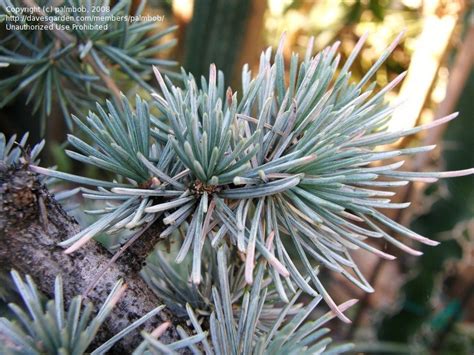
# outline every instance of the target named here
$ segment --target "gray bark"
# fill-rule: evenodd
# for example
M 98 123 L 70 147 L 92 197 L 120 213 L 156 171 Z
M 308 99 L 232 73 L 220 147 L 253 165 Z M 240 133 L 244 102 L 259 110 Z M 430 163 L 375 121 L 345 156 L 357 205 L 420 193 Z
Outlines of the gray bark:
M 64 295 L 67 302 L 76 295 L 82 294 L 99 270 L 107 264 L 110 254 L 98 244 L 92 242 L 78 251 L 67 256 L 57 244 L 79 231 L 78 223 L 64 211 L 34 173 L 30 172 L 24 167 L 0 171 L 0 269 L 7 271 L 13 268 L 23 274 L 31 275 L 42 292 L 49 297 L 53 295 L 54 280 L 57 274 L 62 274 L 64 286 Z M 129 255 L 113 264 L 88 296 L 96 308 L 100 307 L 117 280 L 122 278 L 129 287 L 106 322 L 100 330 L 97 343 L 104 341 L 161 303 L 138 274 L 137 267 L 123 260 L 133 260 L 133 255 Z M 135 333 L 125 339 L 113 349 L 113 353 L 130 353 L 142 338 Z M 166 320 L 174 321 L 172 316 L 165 309 L 147 326 L 148 330 Z M 165 343 L 179 338 L 174 327 L 170 327 L 161 339 Z M 140 266 L 142 261 L 134 260 Z M 144 242 L 140 242 L 137 247 Z

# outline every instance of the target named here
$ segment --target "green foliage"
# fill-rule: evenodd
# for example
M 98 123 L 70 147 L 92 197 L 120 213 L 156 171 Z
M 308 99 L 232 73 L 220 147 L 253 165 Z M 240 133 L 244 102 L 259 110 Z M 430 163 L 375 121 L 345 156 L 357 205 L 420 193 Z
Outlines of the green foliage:
M 429 124 L 398 132 L 387 132 L 386 125 L 393 110 L 384 101 L 384 95 L 402 80 L 403 74 L 376 93 L 370 80 L 397 44 L 398 38 L 358 83 L 351 83 L 349 70 L 365 40 L 364 35 L 344 65 L 339 69 L 338 42 L 312 57 L 312 42 L 304 59 L 299 66 L 297 54 L 292 56 L 287 81 L 281 44 L 273 59 L 270 48 L 262 54 L 258 73 L 254 76 L 244 67 L 242 78 L 243 86 L 241 99 L 229 88 L 225 93 L 223 78 L 211 64 L 208 82 L 203 77 L 200 89 L 192 76 L 183 74 L 183 87 L 177 87 L 155 70 L 162 94 L 152 94 L 164 117 L 156 118 L 149 115 L 145 104 L 139 98 L 135 115 L 125 98 L 123 114 L 108 104 L 108 115 L 99 108 L 99 116 L 89 115 L 87 124 L 94 129 L 81 125 L 97 149 L 71 136 L 70 141 L 83 155 L 69 152 L 71 157 L 116 173 L 118 178 L 111 182 L 88 179 L 32 166 L 33 171 L 87 185 L 98 185 L 98 191 L 84 190 L 85 197 L 109 201 L 108 207 L 92 212 L 104 215 L 97 222 L 61 244 L 70 246 L 67 253 L 75 250 L 100 232 L 114 233 L 126 229 L 136 229 L 138 234 L 159 217 L 166 227 L 160 236 L 165 238 L 178 231 L 184 236 L 175 261 L 181 262 L 192 252 L 191 282 L 197 285 L 202 281 L 203 246 L 208 243 L 215 249 L 224 244 L 233 245 L 245 259 L 244 277 L 247 284 L 254 283 L 254 266 L 260 260 L 267 260 L 276 291 L 285 303 L 298 288 L 314 297 L 321 295 L 334 312 L 344 321 L 350 321 L 339 310 L 318 277 L 319 267 L 325 267 L 342 275 L 366 292 L 374 291 L 351 258 L 351 250 L 361 248 L 389 260 L 396 258 L 377 249 L 366 241 L 381 238 L 414 256 L 422 254 L 391 236 L 386 227 L 407 238 L 429 245 L 439 244 L 416 233 L 385 216 L 379 209 L 397 209 L 409 207 L 409 203 L 392 203 L 389 198 L 395 194 L 382 188 L 402 186 L 411 181 L 433 182 L 440 178 L 473 174 L 473 169 L 450 172 L 412 172 L 399 170 L 404 161 L 393 162 L 393 158 L 431 151 L 434 146 L 381 151 L 378 147 L 394 142 L 398 139 L 449 121 L 457 116 L 450 115 Z M 296 249 L 296 257 L 290 257 L 289 247 Z
M 302 291 L 297 292 L 290 302 L 282 308 L 270 305 L 275 300 L 263 279 L 264 267 L 260 266 L 256 277 L 260 282 L 254 284 L 251 289 L 242 291 L 233 299 L 228 294 L 227 256 L 224 247 L 220 247 L 217 258 L 218 281 L 212 291 L 213 310 L 210 316 L 210 336 L 202 330 L 202 312 L 198 317 L 190 305 L 186 304 L 186 317 L 195 330 L 194 334 L 190 334 L 178 325 L 176 329 L 181 339 L 167 345 L 155 339 L 169 326 L 169 322 L 163 323 L 150 333 L 142 331 L 143 341 L 133 352 L 134 355 L 159 353 L 174 354 L 179 350 L 187 348 L 195 353 L 201 353 L 200 348 L 208 354 L 283 354 L 287 352 L 294 354 L 312 354 L 316 353 L 339 354 L 352 348 L 350 344 L 337 346 L 327 349 L 332 340 L 325 336 L 329 330 L 321 327 L 336 315 L 331 311 L 315 320 L 301 325 L 322 299 L 318 296 L 306 308 L 295 304 Z M 97 313 L 92 319 L 93 305 L 89 303 L 84 304 L 81 296 L 74 297 L 66 310 L 64 305 L 62 279 L 58 276 L 55 282 L 54 299 L 46 301 L 38 291 L 32 279 L 27 275 L 25 283 L 17 272 L 13 271 L 11 275 L 26 308 L 27 312 L 21 306 L 14 304 L 9 305 L 14 315 L 13 319 L 0 318 L 0 351 L 4 354 L 84 354 L 92 342 L 100 327 L 111 312 L 125 290 L 122 282 L 118 281 Z M 99 355 L 108 352 L 118 341 L 138 328 L 162 310 L 165 306 L 159 306 L 118 333 L 96 349 L 90 354 Z M 356 302 L 352 299 L 339 307 L 344 310 Z M 286 325 L 282 324 L 289 316 L 290 320 Z M 240 310 L 233 312 L 235 305 Z
M 134 355 L 163 353 L 164 354 L 175 354 L 177 350 L 189 348 L 194 351 L 197 350 L 195 344 L 205 341 L 207 333 L 202 331 L 202 330 L 198 323 L 195 327 L 199 331 L 194 335 L 190 335 L 179 325 L 175 328 L 181 338 L 182 339 L 165 345 L 156 339 L 171 324 L 168 322 L 160 324 L 151 334 L 141 330 L 141 333 L 143 340 L 137 348 L 131 353 Z M 139 319 L 117 334 L 92 352 L 91 355 L 100 355 L 106 353 L 113 347 L 113 345 L 131 332 L 136 329 L 164 308 L 164 306 L 160 306 Z M 190 319 L 196 318 L 192 310 L 188 308 L 188 312 Z
M 69 29 L 50 31 L 18 30 L 12 29 L 0 44 L 0 64 L 13 67 L 15 74 L 0 81 L 0 91 L 4 96 L 0 102 L 0 107 L 4 107 L 28 87 L 27 103 L 32 102 L 33 112 L 39 112 L 44 127 L 46 118 L 50 116 L 55 104 L 59 105 L 70 130 L 72 127 L 71 112 L 78 114 L 92 107 L 96 101 L 103 102 L 103 98 L 115 94 L 103 79 L 107 77 L 118 82 L 123 82 L 123 86 L 132 81 L 149 90 L 153 89 L 146 83 L 152 64 L 164 67 L 175 65 L 173 61 L 154 58 L 157 53 L 173 45 L 174 40 L 160 44 L 156 42 L 176 28 L 173 27 L 157 33 L 155 23 L 151 21 L 141 21 L 115 20 L 110 16 L 122 17 L 130 15 L 131 0 L 120 0 L 113 6 L 106 0 L 91 1 L 81 0 L 67 0 L 64 8 L 85 8 L 87 12 L 61 13 L 62 7 L 53 8 L 48 0 L 41 0 L 36 4 L 41 7 L 50 8 L 52 12 L 44 14 L 54 16 L 67 15 L 67 20 L 54 25 L 69 26 Z M 20 0 L 5 0 L 0 7 L 0 15 L 3 15 L 4 22 L 18 25 L 35 23 L 35 21 L 9 21 L 8 16 L 16 16 L 8 9 L 25 7 Z M 75 18 L 80 16 L 88 16 L 92 20 L 79 24 L 91 26 L 92 29 L 82 29 Z M 146 3 L 142 0 L 134 16 L 140 16 Z M 121 80 L 120 72 L 126 73 L 125 79 Z
M 413 255 L 422 254 L 391 235 L 390 230 L 406 238 L 431 246 L 438 243 L 410 230 L 387 217 L 379 210 L 407 208 L 410 203 L 392 203 L 390 198 L 396 193 L 385 189 L 405 185 L 410 181 L 433 182 L 440 178 L 473 174 L 473 169 L 448 172 L 414 172 L 398 170 L 404 163 L 393 159 L 431 151 L 435 146 L 395 149 L 385 147 L 401 138 L 452 120 L 456 113 L 429 124 L 398 132 L 387 131 L 386 125 L 394 109 L 386 104 L 384 95 L 403 79 L 403 74 L 378 91 L 370 80 L 397 44 L 398 38 L 358 83 L 351 82 L 350 68 L 365 40 L 364 35 L 344 65 L 339 66 L 338 42 L 312 57 L 312 41 L 301 64 L 296 53 L 291 59 L 287 78 L 281 44 L 273 57 L 270 48 L 262 54 L 258 72 L 254 76 L 245 66 L 242 75 L 242 93 L 224 88 L 224 76 L 211 64 L 208 80 L 202 77 L 199 86 L 193 76 L 184 72 L 179 86 L 154 69 L 162 93 L 152 93 L 155 101 L 149 104 L 137 96 L 134 108 L 126 97 L 116 104 L 97 105 L 97 113 L 91 112 L 84 121 L 74 118 L 85 139 L 70 134 L 68 141 L 74 149 L 66 152 L 71 158 L 113 174 L 111 181 L 93 179 L 30 165 L 31 171 L 79 184 L 84 198 L 103 201 L 103 206 L 85 212 L 98 216 L 97 221 L 61 243 L 69 254 L 99 235 L 123 234 L 139 236 L 154 223 L 163 223 L 161 237 L 177 242 L 171 259 L 158 251 L 151 256 L 142 274 L 152 289 L 179 318 L 190 319 L 196 334 L 188 334 L 181 329 L 183 339 L 172 345 L 164 345 L 154 338 L 161 330 L 146 335 L 136 353 L 171 352 L 186 346 L 195 350 L 198 342 L 207 353 L 311 353 L 325 351 L 329 342 L 320 326 L 335 316 L 349 323 L 343 312 L 353 301 L 338 306 L 327 292 L 318 274 L 321 267 L 337 272 L 368 293 L 374 291 L 351 257 L 351 251 L 360 248 L 390 260 L 396 258 L 372 246 L 371 239 L 382 239 Z M 316 321 L 305 321 L 323 298 L 331 312 Z M 313 299 L 305 308 L 295 304 L 302 293 Z M 151 105 L 160 111 L 160 117 L 151 114 Z M 342 352 L 348 349 L 343 347 L 327 351 Z M 209 340 L 201 328 L 205 326 L 209 331 Z M 112 340 L 99 351 L 109 349 Z
M 218 267 L 215 253 L 208 247 L 203 252 L 200 284 L 189 283 L 189 270 L 192 264 L 192 257 L 188 254 L 181 264 L 176 263 L 171 256 L 163 252 L 157 248 L 147 259 L 145 267 L 140 271 L 143 278 L 155 293 L 172 311 L 176 317 L 182 317 L 187 315 L 186 309 L 187 305 L 200 314 L 209 314 L 212 307 L 211 302 L 212 297 L 211 292 L 214 282 L 218 277 Z M 245 285 L 241 278 L 234 277 L 235 273 L 230 270 L 229 275 L 232 295 L 240 291 Z
M 11 275 L 26 307 L 27 313 L 19 306 L 11 303 L 9 307 L 16 316 L 16 321 L 12 321 L 5 318 L 0 318 L 0 334 L 8 338 L 0 343 L 0 351 L 4 354 L 83 354 L 91 343 L 100 327 L 112 310 L 123 291 L 121 282 L 117 283 L 95 317 L 91 318 L 93 307 L 89 302 L 84 308 L 82 298 L 78 296 L 72 299 L 67 310 L 64 306 L 62 278 L 58 276 L 55 282 L 54 299 L 45 303 L 32 279 L 28 275 L 25 282 L 15 270 Z
M 212 291 L 212 301 L 214 309 L 210 316 L 210 330 L 213 347 L 216 353 L 229 354 L 307 354 L 324 353 L 328 354 L 345 352 L 351 348 L 350 344 L 345 345 L 331 349 L 325 349 L 331 342 L 331 338 L 323 338 L 330 330 L 320 327 L 336 316 L 332 311 L 314 321 L 304 322 L 321 300 L 322 296 L 317 296 L 305 307 L 295 310 L 294 305 L 301 294 L 301 290 L 295 293 L 289 303 L 282 308 L 275 306 L 275 293 L 265 286 L 270 284 L 263 279 L 265 269 L 264 264 L 258 264 L 255 280 L 250 289 L 244 289 L 240 297 L 232 297 L 229 292 L 228 264 L 224 246 L 217 251 L 219 281 Z M 343 312 L 357 301 L 352 299 L 339 307 Z M 235 311 L 234 302 L 239 305 L 239 310 Z M 284 326 L 283 321 L 291 319 Z M 292 317 L 287 317 L 292 313 Z
M 90 139 L 93 146 L 72 135 L 68 136 L 68 142 L 80 152 L 65 151 L 71 158 L 117 174 L 117 180 L 110 182 L 81 177 L 33 166 L 33 170 L 53 177 L 65 179 L 84 185 L 100 186 L 97 191 L 82 187 L 83 196 L 88 199 L 115 202 L 104 208 L 85 211 L 86 213 L 105 216 L 76 235 L 61 243 L 64 246 L 71 246 L 66 252 L 72 252 L 89 240 L 103 232 L 114 233 L 118 231 L 144 228 L 154 221 L 161 214 L 162 210 L 151 213 L 146 213 L 151 204 L 157 199 L 179 197 L 183 200 L 190 199 L 184 196 L 184 187 L 181 183 L 175 182 L 177 189 L 168 189 L 174 180 L 167 175 L 180 170 L 181 164 L 175 160 L 171 144 L 162 145 L 150 127 L 150 123 L 153 118 L 150 114 L 147 103 L 137 97 L 135 113 L 127 99 L 122 97 L 123 112 L 107 101 L 108 114 L 98 105 L 98 115 L 91 112 L 85 123 L 74 117 L 75 121 L 86 137 Z
M 102 306 L 92 318 L 93 307 L 91 303 L 84 303 L 82 296 L 76 296 L 70 301 L 66 310 L 63 294 L 62 279 L 60 275 L 55 279 L 54 299 L 47 300 L 38 292 L 37 287 L 30 276 L 26 276 L 26 283 L 16 271 L 12 271 L 11 276 L 20 295 L 24 305 L 8 304 L 14 315 L 12 319 L 0 318 L 0 350 L 2 354 L 65 354 L 78 355 L 85 354 L 100 328 L 115 306 L 126 288 L 121 280 L 116 283 Z M 182 339 L 173 343 L 165 345 L 154 339 L 158 334 L 149 334 L 142 332 L 144 340 L 132 354 L 145 354 L 156 353 L 152 350 L 170 354 L 175 350 L 190 347 L 204 340 L 207 335 L 198 324 L 199 333 L 190 336 L 178 325 L 177 330 Z M 160 305 L 124 329 L 93 351 L 92 355 L 104 354 L 123 338 L 160 312 L 165 307 Z M 191 309 L 189 310 L 190 317 L 195 317 Z M 163 324 L 156 329 L 163 328 Z
M 177 155 L 188 170 L 205 186 L 217 186 L 231 183 L 237 174 L 250 168 L 250 160 L 259 149 L 259 145 L 255 144 L 260 134 L 259 130 L 246 139 L 240 140 L 242 132 L 234 120 L 239 107 L 237 105 L 237 95 L 228 90 L 224 97 L 224 78 L 221 72 L 217 75 L 215 66 L 211 65 L 208 84 L 205 79 L 200 80 L 203 89 L 199 90 L 193 76 L 189 75 L 184 81 L 185 86 L 183 90 L 172 85 L 167 85 L 158 70 L 154 70 L 165 98 L 155 95 L 160 110 L 166 114 L 171 126 L 166 128 L 166 132 L 171 132 L 169 138 Z M 251 106 L 255 97 L 255 93 L 247 96 L 241 101 Z M 250 147 L 249 153 L 244 152 Z M 255 82 L 255 87 L 259 84 Z
M 15 135 L 11 136 L 8 141 L 3 133 L 0 133 L 0 170 L 6 169 L 10 167 L 16 166 L 21 163 L 21 159 L 25 154 L 28 155 L 29 162 L 35 164 L 39 164 L 39 160 L 38 157 L 45 144 L 44 140 L 34 146 L 30 152 L 27 145 L 28 133 L 23 135 L 19 142 L 16 141 L 17 136 Z
M 156 43 L 174 29 L 155 32 L 155 23 L 96 19 L 91 25 L 107 24 L 107 30 L 26 31 L 12 31 L 0 44 L 0 66 L 10 66 L 15 74 L 0 81 L 0 91 L 5 92 L 0 108 L 28 89 L 28 101 L 44 120 L 58 103 L 71 129 L 74 122 L 81 134 L 67 136 L 71 149 L 65 153 L 74 160 L 104 171 L 111 180 L 100 180 L 40 167 L 37 158 L 44 142 L 27 151 L 27 134 L 17 144 L 15 135 L 8 141 L 0 134 L 0 171 L 27 162 L 33 172 L 79 184 L 78 188 L 57 194 L 61 200 L 81 191 L 83 197 L 96 202 L 87 213 L 98 219 L 60 244 L 70 254 L 92 239 L 118 235 L 120 241 L 141 236 L 153 223 L 162 226 L 160 237 L 168 240 L 172 253 L 155 250 L 140 274 L 180 322 L 190 327 L 174 327 L 181 339 L 166 345 L 157 339 L 171 323 L 165 322 L 150 333 L 142 332 L 143 340 L 133 354 L 173 353 L 186 349 L 194 353 L 221 354 L 285 354 L 342 353 L 351 349 L 351 345 L 332 346 L 324 325 L 334 317 L 350 322 L 344 313 L 356 300 L 335 304 L 319 277 L 321 267 L 336 272 L 366 292 L 374 292 L 350 254 L 359 248 L 389 260 L 396 258 L 374 247 L 372 240 L 383 240 L 414 256 L 423 254 L 410 246 L 413 240 L 429 246 L 439 244 L 391 220 L 381 210 L 407 208 L 409 203 L 392 203 L 393 189 L 413 181 L 434 182 L 441 178 L 473 174 L 474 169 L 446 172 L 413 172 L 400 170 L 404 161 L 397 158 L 428 152 L 435 146 L 395 149 L 386 146 L 402 138 L 450 121 L 457 115 L 449 115 L 432 123 L 399 132 L 389 132 L 386 127 L 394 108 L 387 104 L 384 96 L 403 79 L 404 73 L 379 90 L 372 78 L 398 44 L 398 37 L 358 82 L 351 80 L 351 68 L 367 37 L 363 36 L 342 66 L 338 42 L 313 56 L 313 39 L 302 61 L 293 53 L 286 69 L 282 41 L 274 55 L 270 48 L 262 53 L 258 70 L 254 75 L 246 65 L 242 71 L 242 90 L 226 89 L 224 74 L 211 64 L 208 78 L 198 78 L 183 71 L 180 77 L 163 68 L 175 63 L 154 58 L 156 53 L 174 44 L 173 40 L 160 45 Z M 54 300 L 45 301 L 29 276 L 25 283 L 16 272 L 11 274 L 26 308 L 10 304 L 14 317 L 0 319 L 1 351 L 8 354 L 22 353 L 84 354 L 123 291 L 120 280 L 94 318 L 91 304 L 83 305 L 81 296 L 74 297 L 65 309 L 61 277 L 56 278 Z M 111 338 L 91 353 L 97 355 L 108 352 L 117 342 L 163 310 L 161 305 Z M 115 83 L 126 89 L 132 82 L 150 91 L 154 101 L 148 102 L 137 95 L 134 103 L 119 93 Z M 91 10 L 93 5 L 108 7 L 109 1 L 65 0 L 68 7 L 85 6 L 88 15 L 105 15 Z M 131 0 L 118 0 L 109 12 L 122 17 L 130 13 Z M 211 40 L 208 47 L 231 57 L 236 51 Z M 8 22 L 6 7 L 19 5 L 21 0 L 8 0 L 1 5 L 0 19 Z M 160 90 L 157 94 L 147 82 L 153 65 Z M 376 17 L 381 17 L 381 1 L 371 1 L 367 5 Z M 428 251 L 424 258 L 437 273 L 441 264 Z M 433 283 L 431 274 L 420 295 L 414 295 L 425 299 Z M 324 315 L 316 309 L 323 299 L 331 310 Z M 412 319 L 404 330 L 403 337 L 418 326 Z M 380 343 L 379 348 L 397 348 L 398 344 Z M 410 247 L 394 236 L 392 232 L 409 240 Z M 140 15 L 146 3 L 142 0 L 135 15 Z M 361 3 L 357 1 L 353 15 L 358 17 Z M 296 302 L 311 297 L 306 306 Z
M 182 272 L 175 263 L 167 261 L 165 255 L 158 251 L 149 258 L 143 273 L 145 279 L 160 298 L 161 297 L 176 317 L 189 317 L 195 329 L 199 331 L 200 323 L 209 322 L 210 339 L 203 339 L 202 346 L 207 354 L 312 354 L 316 353 L 335 354 L 345 352 L 351 348 L 351 344 L 329 347 L 331 339 L 324 336 L 330 331 L 323 325 L 336 316 L 332 310 L 313 321 L 305 320 L 316 308 L 323 297 L 318 296 L 306 307 L 297 302 L 303 291 L 297 291 L 288 303 L 282 304 L 277 293 L 272 285 L 271 278 L 265 277 L 265 263 L 259 263 L 254 283 L 249 287 L 245 286 L 244 265 L 236 260 L 233 252 L 222 246 L 214 257 L 206 253 L 203 262 L 206 268 L 202 270 L 203 283 L 197 285 L 187 282 L 187 274 Z M 350 300 L 339 306 L 342 312 L 354 304 L 357 300 Z
M 135 113 L 133 111 L 127 99 L 122 96 L 122 105 L 124 109 L 124 116 L 120 115 L 118 109 L 107 100 L 108 113 L 104 111 L 99 104 L 97 108 L 100 118 L 95 113 L 90 112 L 85 123 L 73 115 L 75 122 L 84 135 L 88 137 L 97 147 L 91 146 L 73 135 L 68 135 L 68 142 L 82 154 L 66 150 L 68 156 L 78 161 L 120 174 L 124 178 L 131 179 L 138 183 L 147 182 L 149 175 L 148 169 L 136 158 L 137 153 L 149 155 L 150 148 L 150 118 L 148 105 L 137 96 Z
M 157 340 L 156 340 L 154 336 L 145 332 L 142 332 L 142 336 L 144 337 L 144 341 L 142 343 L 132 354 L 135 355 L 139 355 L 144 354 L 148 355 L 153 354 L 167 354 L 172 355 L 181 353 L 178 350 L 188 349 L 192 351 L 197 354 L 200 353 L 199 349 L 195 344 L 200 342 L 205 339 L 206 333 L 200 332 L 202 333 L 192 336 L 188 336 L 178 325 L 178 331 L 183 338 L 183 339 L 170 344 L 164 344 Z

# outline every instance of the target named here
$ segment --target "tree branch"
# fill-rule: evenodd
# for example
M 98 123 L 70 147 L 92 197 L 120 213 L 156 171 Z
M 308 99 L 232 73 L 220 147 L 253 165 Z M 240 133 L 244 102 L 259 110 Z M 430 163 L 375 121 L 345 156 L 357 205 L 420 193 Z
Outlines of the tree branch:
M 65 299 L 68 303 L 75 295 L 80 295 L 93 280 L 97 271 L 107 266 L 108 271 L 94 289 L 90 291 L 88 297 L 96 307 L 100 307 L 116 281 L 120 278 L 124 279 L 128 286 L 127 291 L 106 322 L 97 339 L 97 343 L 103 342 L 157 306 L 161 303 L 139 275 L 127 264 L 118 262 L 108 265 L 109 253 L 97 244 L 83 248 L 72 255 L 65 254 L 57 244 L 78 231 L 79 227 L 76 221 L 68 216 L 34 174 L 24 167 L 0 172 L 0 269 L 7 270 L 13 268 L 24 274 L 30 274 L 36 281 L 41 291 L 49 297 L 53 296 L 54 281 L 57 274 L 63 274 Z M 131 353 L 135 346 L 142 340 L 136 333 L 129 336 L 113 349 L 113 353 Z M 173 321 L 173 316 L 165 311 L 160 313 L 159 318 L 148 324 L 146 329 L 150 330 L 158 324 L 169 320 Z M 174 327 L 169 327 L 161 340 L 166 343 L 170 341 L 179 339 Z

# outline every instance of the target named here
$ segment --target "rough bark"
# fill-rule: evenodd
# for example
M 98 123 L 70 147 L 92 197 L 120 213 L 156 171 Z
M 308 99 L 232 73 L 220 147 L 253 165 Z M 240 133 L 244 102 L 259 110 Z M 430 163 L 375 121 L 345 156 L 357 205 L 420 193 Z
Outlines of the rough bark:
M 24 167 L 0 171 L 0 269 L 5 270 L 15 269 L 21 273 L 31 275 L 45 295 L 52 296 L 55 276 L 59 274 L 63 276 L 65 300 L 69 301 L 73 296 L 81 294 L 92 281 L 97 272 L 107 264 L 110 254 L 98 244 L 89 243 L 88 246 L 70 255 L 65 254 L 57 244 L 78 231 L 79 227 L 76 221 L 66 214 L 34 173 L 30 172 Z M 100 307 L 117 280 L 122 278 L 129 287 L 99 333 L 98 342 L 102 342 L 162 303 L 155 296 L 138 274 L 136 269 L 125 262 L 119 260 L 111 265 L 93 291 L 89 293 L 88 298 L 96 307 Z M 115 347 L 113 353 L 129 354 L 142 338 L 133 333 Z M 165 308 L 148 326 L 148 330 L 166 320 L 174 321 Z M 161 338 L 165 343 L 179 338 L 173 326 Z

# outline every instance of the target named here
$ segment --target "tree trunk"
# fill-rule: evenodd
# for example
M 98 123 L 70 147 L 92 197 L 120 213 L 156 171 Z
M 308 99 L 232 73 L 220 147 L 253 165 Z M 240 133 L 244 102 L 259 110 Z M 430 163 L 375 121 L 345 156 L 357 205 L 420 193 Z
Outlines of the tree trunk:
M 28 171 L 26 166 L 17 168 L 5 170 L 0 169 L 0 268 L 4 270 L 16 269 L 19 273 L 32 275 L 40 290 L 49 297 L 53 296 L 54 281 L 57 274 L 62 274 L 64 283 L 64 296 L 67 305 L 74 295 L 81 295 L 95 277 L 96 273 L 106 265 L 111 255 L 99 245 L 92 243 L 69 256 L 57 244 L 79 231 L 79 225 L 72 217 L 68 216 L 41 182 L 36 174 Z M 99 344 L 124 328 L 134 321 L 162 303 L 141 278 L 135 268 L 118 260 L 116 263 L 112 264 L 93 290 L 87 296 L 96 308 L 100 307 L 117 280 L 122 278 L 129 287 L 99 332 L 96 343 Z M 131 353 L 135 346 L 140 343 L 141 337 L 136 333 L 128 336 L 113 349 L 113 353 Z M 165 309 L 145 328 L 149 331 L 160 323 L 166 320 L 173 322 L 172 316 Z M 173 326 L 160 339 L 166 343 L 179 338 Z

